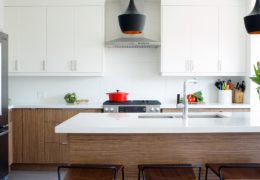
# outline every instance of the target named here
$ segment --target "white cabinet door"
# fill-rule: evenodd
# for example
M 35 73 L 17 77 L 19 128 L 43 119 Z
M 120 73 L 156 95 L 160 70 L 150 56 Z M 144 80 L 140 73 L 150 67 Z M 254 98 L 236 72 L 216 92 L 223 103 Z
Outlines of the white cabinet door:
M 75 58 L 74 71 L 82 73 L 98 73 L 103 72 L 103 66 L 104 44 L 104 26 L 103 28 L 104 20 L 104 6 L 90 6 L 86 7 L 75 7 L 75 32 L 74 36 L 75 38 Z
M 243 18 L 245 15 L 245 8 L 243 7 L 225 7 L 220 9 L 220 54 L 221 68 L 221 72 L 226 73 L 241 74 L 242 76 L 245 71 L 246 71 L 245 67 L 246 59 L 246 32 L 244 26 Z
M 47 10 L 47 71 L 57 73 L 65 72 L 69 72 L 73 71 L 74 51 L 74 7 L 48 7 Z
M 191 42 L 191 53 L 192 67 L 192 71 L 198 73 L 216 73 L 218 70 L 218 41 L 219 37 L 218 32 L 218 7 L 201 7 L 191 7 L 191 22 L 192 26 L 191 31 L 192 35 Z
M 4 4 L 3 0 L 0 0 L 0 32 L 2 32 L 4 27 L 4 6 L 3 8 Z
M 186 73 L 190 66 L 190 55 L 191 49 L 190 45 L 191 37 L 191 28 L 190 7 L 180 6 L 162 6 L 162 51 L 161 58 L 162 62 L 161 69 L 162 73 Z
M 38 7 L 21 7 L 19 17 L 19 28 L 16 30 L 19 35 L 19 55 L 18 62 L 19 60 L 18 71 L 20 72 L 24 72 L 28 73 L 33 72 L 41 72 L 45 71 L 46 51 L 46 8 Z
M 38 7 L 5 7 L 5 30 L 9 37 L 9 72 L 30 73 L 36 73 L 44 71 L 44 64 L 43 64 L 46 59 L 46 8 Z
M 19 27 L 18 22 L 18 17 L 20 9 L 16 7 L 5 7 L 5 23 L 4 30 L 8 35 L 9 40 L 8 43 L 9 47 L 8 48 L 8 64 L 9 72 L 14 72 L 18 71 L 18 62 L 17 60 L 19 55 L 18 54 L 18 47 L 19 41 L 18 43 L 19 38 L 18 37 L 20 32 L 18 31 Z

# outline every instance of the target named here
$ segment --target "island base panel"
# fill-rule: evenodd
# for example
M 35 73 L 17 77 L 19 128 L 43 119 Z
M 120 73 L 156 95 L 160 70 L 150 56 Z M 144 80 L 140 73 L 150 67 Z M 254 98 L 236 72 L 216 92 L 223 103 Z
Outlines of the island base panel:
M 136 179 L 138 173 L 137 164 L 151 164 L 184 163 L 201 164 L 203 167 L 205 163 L 237 163 L 241 162 L 246 163 L 260 163 L 260 133 L 247 133 L 243 134 L 229 133 L 227 134 L 155 134 L 151 135 L 147 134 L 131 135 L 126 135 L 122 134 L 118 135 L 96 135 L 74 134 L 69 135 L 69 158 L 71 163 L 78 163 L 83 164 L 94 163 L 117 164 L 123 164 L 125 167 L 125 173 L 126 179 Z M 216 179 L 210 172 L 210 179 Z M 203 177 L 204 175 L 204 169 L 203 170 Z

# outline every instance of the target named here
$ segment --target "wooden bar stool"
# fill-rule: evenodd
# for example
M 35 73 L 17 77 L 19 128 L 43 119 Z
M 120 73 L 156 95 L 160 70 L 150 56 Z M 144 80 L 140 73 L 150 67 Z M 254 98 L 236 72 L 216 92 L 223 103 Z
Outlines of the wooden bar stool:
M 86 165 L 67 165 L 59 166 L 58 169 L 58 180 L 116 180 L 119 173 L 121 170 L 122 176 L 122 180 L 124 180 L 124 169 L 123 165 L 112 165 L 92 164 L 88 164 Z M 62 173 L 62 169 L 63 170 L 67 171 L 64 173 Z M 61 174 L 64 174 L 64 176 L 63 178 Z
M 260 180 L 260 164 L 254 163 L 224 163 L 220 164 L 206 164 L 206 172 L 205 179 L 207 180 L 208 178 L 208 169 L 210 169 L 214 174 L 220 178 L 220 180 L 235 179 L 245 179 L 243 180 L 249 179 Z
M 180 180 L 196 180 L 196 179 L 200 180 L 201 174 L 201 167 L 199 166 L 194 166 L 190 164 L 145 164 L 141 165 L 138 165 L 139 170 L 138 179 L 139 180 L 140 180 L 142 175 L 143 179 L 144 180 L 175 180 L 173 179 Z M 196 177 L 194 170 L 194 169 L 198 169 L 198 177 Z

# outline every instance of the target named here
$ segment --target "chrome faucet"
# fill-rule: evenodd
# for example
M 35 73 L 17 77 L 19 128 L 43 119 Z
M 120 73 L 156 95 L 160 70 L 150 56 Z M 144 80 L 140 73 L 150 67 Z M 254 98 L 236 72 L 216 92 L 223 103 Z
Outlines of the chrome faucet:
M 184 120 L 188 119 L 188 109 L 187 94 L 187 85 L 190 83 L 196 84 L 197 82 L 197 80 L 195 79 L 191 79 L 193 80 L 187 80 L 184 82 L 183 91 L 183 119 L 186 119 Z

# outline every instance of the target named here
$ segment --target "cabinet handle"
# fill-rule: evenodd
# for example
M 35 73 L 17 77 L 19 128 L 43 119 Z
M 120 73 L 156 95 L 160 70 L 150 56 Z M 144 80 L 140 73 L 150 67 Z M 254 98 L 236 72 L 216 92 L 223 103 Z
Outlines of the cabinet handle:
M 70 64 L 69 70 L 72 71 L 73 71 L 73 61 L 71 59 Z
M 222 71 L 222 63 L 220 59 L 218 62 L 218 71 Z
M 188 63 L 189 66 L 188 69 L 190 72 L 192 67 L 191 64 L 191 60 L 189 60 Z
M 46 61 L 44 60 L 43 59 L 42 66 L 43 71 L 46 71 Z
M 68 142 L 61 142 L 62 145 L 68 145 Z
M 190 61 L 186 60 L 185 63 L 185 70 L 188 71 L 189 71 L 189 66 L 188 62 Z
M 18 71 L 18 60 L 15 60 L 15 71 Z
M 189 61 L 191 62 L 191 71 L 195 70 L 194 69 L 194 65 L 193 60 Z
M 77 60 L 75 60 L 74 63 L 74 71 L 77 71 Z

